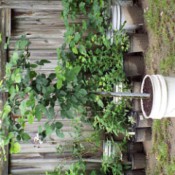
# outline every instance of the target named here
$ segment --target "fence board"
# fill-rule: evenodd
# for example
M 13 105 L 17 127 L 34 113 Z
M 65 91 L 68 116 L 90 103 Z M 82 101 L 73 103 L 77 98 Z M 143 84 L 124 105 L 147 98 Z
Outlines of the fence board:
M 55 39 L 30 39 L 30 43 L 31 43 L 29 46 L 29 50 L 46 50 L 44 49 L 49 50 L 56 50 L 56 48 L 61 47 L 61 46 L 64 41 L 64 39 L 62 38 L 59 38 Z M 14 50 L 15 48 L 15 44 L 17 40 L 11 40 L 9 47 L 10 50 Z
M 44 120 L 43 122 L 43 120 L 39 122 L 34 122 L 32 125 L 27 123 L 25 129 L 26 131 L 31 132 L 36 132 L 38 131 L 38 127 L 40 126 L 44 126 L 44 125 L 46 121 Z M 69 120 L 65 121 L 67 120 L 61 121 L 63 120 L 56 120 L 58 121 L 64 124 L 63 125 L 62 131 L 71 131 L 75 128 L 74 127 L 71 121 Z M 87 124 L 83 124 L 83 126 L 82 126 L 84 130 L 88 131 L 92 131 L 93 129 L 91 125 Z
M 61 0 L 4 0 L 1 5 L 0 9 L 3 8 L 11 8 L 12 15 L 11 16 L 11 39 L 8 52 L 8 57 L 10 57 L 15 49 L 15 42 L 19 39 L 21 35 L 25 35 L 29 39 L 31 43 L 29 47 L 30 57 L 31 63 L 41 59 L 47 59 L 51 61 L 51 63 L 41 66 L 36 69 L 39 73 L 43 73 L 47 75 L 54 72 L 55 67 L 57 64 L 57 57 L 56 48 L 60 47 L 64 41 L 65 26 L 60 16 L 63 9 L 61 4 Z M 18 154 L 11 154 L 11 158 L 10 173 L 14 175 L 18 175 L 22 174 L 26 175 L 43 174 L 47 171 L 53 171 L 56 166 L 60 165 L 64 165 L 64 169 L 68 169 L 72 163 L 78 160 L 72 160 L 71 151 L 72 153 L 72 146 L 75 135 L 74 127 L 73 129 L 71 120 L 67 119 L 63 119 L 60 115 L 59 106 L 55 106 L 56 116 L 56 120 L 64 123 L 62 130 L 64 134 L 64 138 L 58 138 L 55 132 L 49 136 L 45 139 L 43 143 L 34 143 L 34 138 L 38 131 L 38 126 L 43 126 L 47 120 L 45 116 L 42 117 L 44 118 L 40 121 L 35 120 L 32 125 L 26 124 L 26 128 L 25 131 L 31 136 L 31 140 L 27 142 L 21 142 L 21 152 Z M 81 132 L 82 136 L 80 139 L 82 143 L 85 147 L 90 157 L 101 157 L 102 151 L 102 144 L 98 151 L 93 154 L 88 152 L 92 147 L 92 143 L 87 143 L 86 138 L 90 136 L 94 131 L 92 127 L 88 124 L 84 124 Z M 99 166 L 99 159 L 97 164 L 94 159 L 89 159 L 87 165 L 87 169 L 93 169 Z M 64 147 L 64 151 L 60 154 L 57 154 L 57 147 L 62 145 Z M 85 18 L 81 15 L 78 20 L 69 22 L 76 24 L 81 22 L 81 20 Z M 66 157 L 68 160 L 64 161 Z
M 57 0 L 58 1 L 52 0 L 27 0 L 29 1 L 23 0 L 4 0 L 1 4 L 0 8 L 10 8 L 15 9 L 13 8 L 18 9 L 33 9 L 31 10 L 35 9 L 50 10 L 57 10 L 62 11 L 63 9 L 61 1 Z
M 2 36 L 2 42 L 0 44 L 0 79 L 2 80 L 4 78 L 5 72 L 5 67 L 7 59 L 7 53 L 5 49 L 4 51 L 4 45 L 6 41 L 7 27 L 8 21 L 6 21 L 8 12 L 6 9 L 0 9 L 0 20 L 1 18 L 0 25 L 0 32 Z M 8 172 L 9 160 L 7 156 L 7 160 L 8 161 L 0 161 L 0 175 L 4 175 L 8 174 Z M 2 93 L 0 95 L 0 110 L 4 109 L 3 108 L 3 106 L 6 100 L 6 94 Z M 9 151 L 8 150 L 8 146 L 6 146 L 5 149 L 7 155 L 8 155 Z M 7 132 L 5 127 L 2 125 L 0 128 L 4 129 L 5 131 L 6 132 Z M 1 156 L 1 152 L 0 154 L 0 160 L 1 158 L 4 159 Z M 0 152 L 2 151 L 0 148 Z
M 40 167 L 34 166 L 32 168 L 28 167 L 25 169 L 25 173 L 24 174 L 24 170 L 20 168 L 20 166 L 18 167 L 16 167 L 10 172 L 14 175 L 22 175 L 20 174 L 26 175 L 37 174 L 44 175 L 46 174 L 42 172 L 54 171 L 52 170 L 55 168 L 54 165 L 50 164 L 49 165 L 41 166 Z M 68 169 L 70 165 L 77 162 L 77 160 L 68 160 L 70 161 L 62 162 L 58 165 L 60 166 L 63 166 L 63 170 L 64 170 Z M 88 170 L 98 169 L 100 168 L 99 163 L 99 162 L 97 163 L 87 163 L 86 165 Z

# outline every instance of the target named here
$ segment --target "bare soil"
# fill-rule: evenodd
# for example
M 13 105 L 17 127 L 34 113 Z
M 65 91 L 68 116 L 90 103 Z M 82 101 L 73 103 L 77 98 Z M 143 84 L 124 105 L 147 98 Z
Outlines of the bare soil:
M 147 116 L 149 116 L 151 112 L 152 108 L 153 95 L 153 91 L 151 82 L 150 78 L 147 77 L 145 80 L 143 91 L 145 93 L 146 93 L 150 94 L 150 98 L 146 99 L 143 99 L 143 103 L 144 111 L 145 111 Z

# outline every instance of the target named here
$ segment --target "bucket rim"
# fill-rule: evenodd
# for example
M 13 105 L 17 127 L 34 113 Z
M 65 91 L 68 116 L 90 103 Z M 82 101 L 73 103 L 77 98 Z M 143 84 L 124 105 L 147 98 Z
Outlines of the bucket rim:
M 148 77 L 150 79 L 152 86 L 153 93 L 152 106 L 150 114 L 148 116 L 146 113 L 143 106 L 143 99 L 141 99 L 141 109 L 144 117 L 148 119 L 149 118 L 155 119 L 159 119 L 163 118 L 166 111 L 167 105 L 167 86 L 164 77 L 162 75 L 156 74 L 158 75 L 146 75 L 143 79 L 141 86 L 141 93 L 143 93 L 144 83 L 145 85 L 145 81 Z

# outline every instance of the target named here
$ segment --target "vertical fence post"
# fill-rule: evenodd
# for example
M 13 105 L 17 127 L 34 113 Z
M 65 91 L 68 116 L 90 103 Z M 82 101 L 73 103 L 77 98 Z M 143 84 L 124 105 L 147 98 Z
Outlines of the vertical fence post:
M 4 45 L 6 41 L 6 16 L 7 12 L 6 14 L 6 9 L 0 9 L 0 28 L 1 38 L 2 40 L 0 44 L 0 80 L 2 80 L 5 74 L 5 67 L 7 59 L 7 53 L 5 49 L 4 50 Z M 0 175 L 4 175 L 9 174 L 8 171 L 9 167 L 8 169 L 8 151 L 9 147 L 7 145 L 5 149 L 6 153 L 7 159 L 6 161 L 3 160 L 3 156 L 0 157 L 1 161 L 0 162 Z M 6 93 L 2 93 L 0 96 L 0 111 L 2 111 L 3 106 L 6 99 Z M 6 129 L 5 128 L 2 123 L 2 129 Z M 0 6 L 1 4 L 1 0 L 0 1 Z M 2 151 L 1 149 L 0 151 Z

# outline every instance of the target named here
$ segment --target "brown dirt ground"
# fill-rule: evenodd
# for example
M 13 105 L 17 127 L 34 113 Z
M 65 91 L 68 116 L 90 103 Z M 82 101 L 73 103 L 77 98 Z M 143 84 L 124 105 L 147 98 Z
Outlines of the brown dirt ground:
M 155 155 L 151 153 L 152 149 L 152 145 L 153 145 L 152 141 L 153 140 L 144 142 L 144 146 L 147 158 L 147 170 L 150 172 L 148 173 L 146 174 L 153 175 L 155 174 L 150 173 L 155 171 L 154 170 L 156 163 L 156 159 Z M 155 51 L 156 52 L 150 52 L 152 53 L 151 58 L 152 56 L 151 63 L 152 64 L 147 64 L 147 62 L 145 59 L 146 65 L 146 74 L 154 74 L 159 73 L 159 66 L 160 58 L 164 56 L 163 55 L 159 55 L 159 53 Z M 175 118 L 170 118 L 171 125 L 170 125 L 168 129 L 170 133 L 171 138 L 170 139 L 170 154 L 173 158 L 175 155 Z M 157 45 L 157 42 L 152 33 L 146 29 L 148 33 L 149 46 L 147 47 L 150 49 L 154 49 L 154 46 Z M 148 6 L 148 0 L 139 0 L 141 7 L 142 5 L 143 10 L 147 8 Z M 171 76 L 175 76 L 175 74 L 173 71 L 168 74 Z M 158 48 L 161 49 L 167 49 L 165 48 Z
M 147 170 L 148 168 L 151 172 L 152 169 L 154 169 L 156 163 L 156 159 L 155 156 L 151 153 L 152 149 L 152 140 L 150 141 L 146 141 L 144 142 L 144 146 L 146 154 L 147 162 Z M 148 1 L 146 0 L 142 0 L 141 2 L 143 10 L 147 8 L 148 6 Z M 146 65 L 146 74 L 150 74 L 154 73 L 153 71 L 153 67 L 148 67 L 148 65 Z M 149 43 L 153 43 L 152 42 L 152 39 L 154 42 L 154 40 L 150 33 L 148 33 L 148 39 Z M 152 66 L 156 64 L 154 63 L 152 63 Z M 149 45 L 150 48 L 150 44 Z M 146 64 L 146 61 L 145 62 Z

